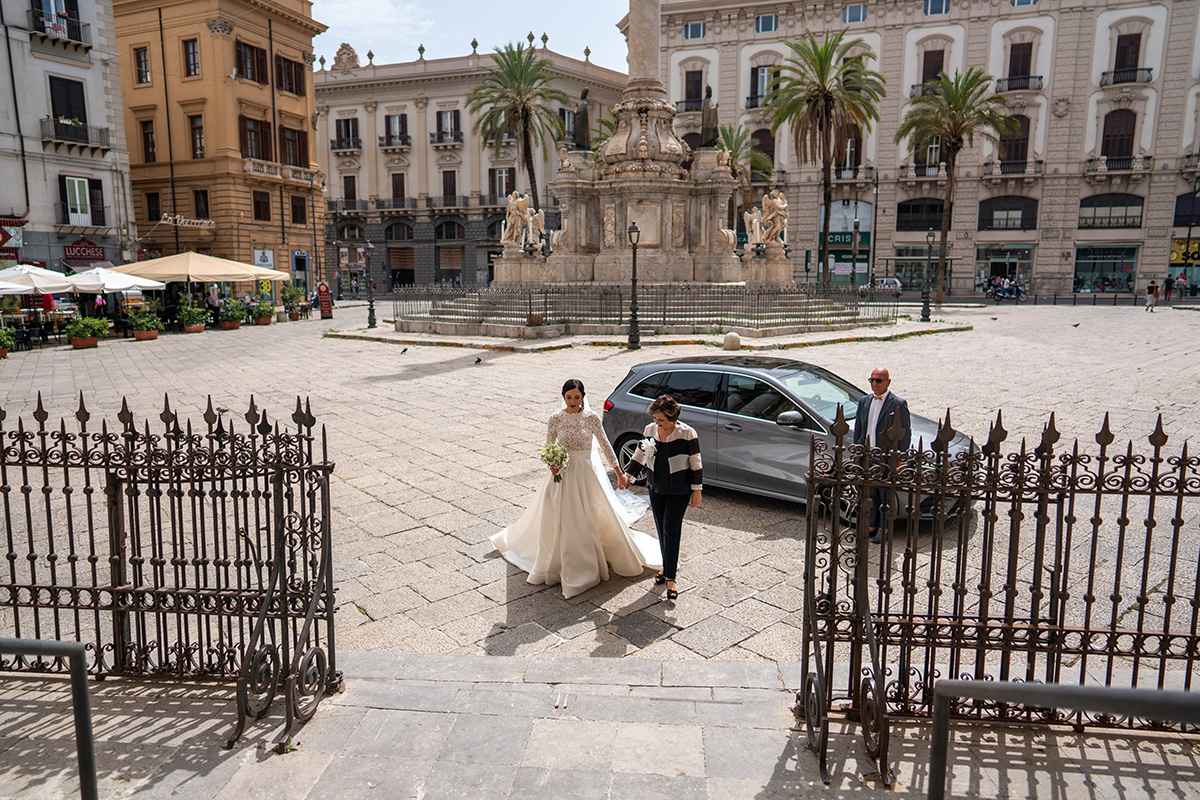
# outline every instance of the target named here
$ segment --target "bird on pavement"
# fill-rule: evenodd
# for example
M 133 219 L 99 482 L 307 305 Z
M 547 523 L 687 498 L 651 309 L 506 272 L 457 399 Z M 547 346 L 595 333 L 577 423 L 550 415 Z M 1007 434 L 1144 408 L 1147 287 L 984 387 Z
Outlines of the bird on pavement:
M 1073 327 L 1079 327 L 1079 324 L 1081 323 L 1076 323 L 1071 326 Z
M 474 362 L 476 365 L 480 364 L 482 360 L 481 357 L 477 357 Z
M 401 350 L 401 354 L 403 354 L 407 352 L 408 348 L 406 347 L 405 347 Z
M 997 317 L 991 317 L 991 320 L 996 320 L 999 318 Z

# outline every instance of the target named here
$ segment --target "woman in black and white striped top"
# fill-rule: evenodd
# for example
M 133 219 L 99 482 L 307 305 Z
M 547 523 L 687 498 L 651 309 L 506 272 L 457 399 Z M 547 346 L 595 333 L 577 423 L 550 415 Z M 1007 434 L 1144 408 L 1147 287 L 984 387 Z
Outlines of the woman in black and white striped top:
M 649 412 L 654 420 L 644 431 L 645 437 L 631 459 L 644 466 L 651 507 L 654 517 L 663 559 L 663 571 L 655 577 L 655 584 L 667 583 L 667 599 L 676 599 L 678 595 L 676 578 L 683 517 L 688 507 L 699 507 L 702 497 L 702 466 L 697 433 L 692 427 L 678 421 L 681 410 L 677 402 L 669 395 L 661 395 L 650 405 Z

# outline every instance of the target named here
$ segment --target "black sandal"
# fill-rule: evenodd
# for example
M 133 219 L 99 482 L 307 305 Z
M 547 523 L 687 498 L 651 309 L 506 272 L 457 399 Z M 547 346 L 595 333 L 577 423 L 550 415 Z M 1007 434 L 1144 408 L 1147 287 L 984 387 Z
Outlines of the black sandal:
M 675 600 L 678 596 L 678 592 L 676 588 L 668 588 L 666 594 L 667 600 Z M 672 580 L 671 583 L 675 583 Z
M 666 579 L 664 573 L 658 573 L 654 578 L 654 585 L 660 585 L 666 583 Z

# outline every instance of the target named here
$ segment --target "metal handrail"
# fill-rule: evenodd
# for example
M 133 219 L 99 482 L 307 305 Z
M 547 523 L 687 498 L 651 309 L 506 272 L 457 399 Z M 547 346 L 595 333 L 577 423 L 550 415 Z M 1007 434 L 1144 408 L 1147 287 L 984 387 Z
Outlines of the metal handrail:
M 1043 89 L 1043 76 L 1038 75 L 1034 76 L 1013 76 L 997 79 L 994 91 L 998 94 L 1013 91 L 1039 91 Z
M 1149 83 L 1153 81 L 1152 68 L 1123 68 L 1102 72 L 1099 84 L 1102 87 L 1130 83 Z
M 397 134 L 383 135 L 378 137 L 380 147 L 411 147 L 411 135 L 404 133 L 401 134 Z
M 106 148 L 110 147 L 110 132 L 109 128 L 90 125 L 83 123 L 48 117 L 41 119 L 41 136 L 43 140 L 76 144 Z
M 1025 682 L 942 679 L 933 684 L 934 695 L 931 740 L 928 800 L 944 800 L 946 793 L 946 770 L 948 757 L 950 714 L 953 700 L 963 698 L 1084 712 L 1090 712 L 1160 721 L 1168 721 L 1200 725 L 1200 693 L 1180 691 L 1032 683 Z
M 0 653 L 21 656 L 48 656 L 58 659 L 67 658 L 70 664 L 72 698 L 80 779 L 80 794 L 83 800 L 99 800 L 95 747 L 85 655 L 87 649 L 83 643 L 28 639 L 0 638 Z
M 362 150 L 362 144 L 361 138 L 353 137 L 346 137 L 342 138 L 330 139 L 330 150 Z

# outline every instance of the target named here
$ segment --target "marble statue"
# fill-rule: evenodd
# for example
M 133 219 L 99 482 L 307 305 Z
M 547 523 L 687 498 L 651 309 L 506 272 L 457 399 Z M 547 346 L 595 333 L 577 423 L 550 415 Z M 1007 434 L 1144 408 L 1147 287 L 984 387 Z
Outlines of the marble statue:
M 527 196 L 521 194 L 514 189 L 507 197 L 505 228 L 501 240 L 501 244 L 511 244 L 520 245 L 522 236 L 527 224 L 529 202 Z
M 757 208 L 752 208 L 748 211 L 744 212 L 743 216 L 749 244 L 753 245 L 762 243 L 762 220 L 763 216 L 762 211 Z
M 526 242 L 537 247 L 541 246 L 542 239 L 545 234 L 545 216 L 544 211 L 539 209 L 535 213 L 531 210 L 527 212 L 527 232 Z
M 764 196 L 762 204 L 762 216 L 763 240 L 768 243 L 782 243 L 786 232 L 788 217 L 788 206 L 786 197 L 776 188 Z
M 701 122 L 700 147 L 715 147 L 717 143 L 718 116 L 717 111 L 717 104 L 712 102 L 712 86 L 706 86 L 706 91 L 701 107 Z
M 588 87 L 583 87 L 579 104 L 576 108 L 574 122 L 574 146 L 576 150 L 590 150 L 590 117 L 588 105 Z

